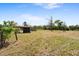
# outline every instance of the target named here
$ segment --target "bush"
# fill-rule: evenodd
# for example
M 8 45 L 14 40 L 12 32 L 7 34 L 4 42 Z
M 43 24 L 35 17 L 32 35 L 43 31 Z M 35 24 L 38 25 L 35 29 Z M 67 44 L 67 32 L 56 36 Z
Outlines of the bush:
M 31 27 L 31 31 L 36 31 L 37 30 L 36 26 L 32 26 L 34 27 Z
M 12 31 L 13 31 L 12 27 L 2 27 L 1 31 L 3 31 L 3 35 L 5 39 L 9 38 L 10 36 Z

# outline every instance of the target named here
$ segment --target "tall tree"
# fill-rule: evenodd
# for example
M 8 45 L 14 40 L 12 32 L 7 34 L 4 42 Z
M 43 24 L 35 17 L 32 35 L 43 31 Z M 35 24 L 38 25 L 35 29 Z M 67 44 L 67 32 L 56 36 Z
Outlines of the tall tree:
M 23 24 L 23 26 L 28 26 L 26 21 L 24 21 Z
M 52 15 L 50 20 L 49 21 L 49 25 L 48 23 L 49 29 L 49 30 L 53 30 L 53 26 L 54 26 Z

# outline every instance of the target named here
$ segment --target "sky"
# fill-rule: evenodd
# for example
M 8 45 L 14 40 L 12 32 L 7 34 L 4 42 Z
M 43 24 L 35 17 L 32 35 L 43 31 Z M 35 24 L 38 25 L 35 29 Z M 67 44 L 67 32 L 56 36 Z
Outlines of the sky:
M 44 25 L 48 24 L 49 21 L 51 16 L 52 16 L 54 21 L 56 20 L 60 20 L 64 21 L 67 25 L 74 25 L 79 24 L 79 3 L 0 3 L 0 23 L 2 23 L 4 21 L 8 21 L 8 20 L 17 22 L 19 25 L 23 25 L 21 24 L 25 21 L 28 23 L 26 24 L 33 25 Z

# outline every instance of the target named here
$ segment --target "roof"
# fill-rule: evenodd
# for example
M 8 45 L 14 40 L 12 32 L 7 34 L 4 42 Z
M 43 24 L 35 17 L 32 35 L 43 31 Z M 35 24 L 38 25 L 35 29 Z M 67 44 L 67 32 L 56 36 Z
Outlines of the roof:
M 14 27 L 21 28 L 27 28 L 31 26 L 16 26 Z

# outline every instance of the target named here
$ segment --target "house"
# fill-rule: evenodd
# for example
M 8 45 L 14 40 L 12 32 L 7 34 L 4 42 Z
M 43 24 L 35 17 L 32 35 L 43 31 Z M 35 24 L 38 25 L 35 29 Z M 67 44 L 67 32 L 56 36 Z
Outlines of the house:
M 31 27 L 29 26 L 15 26 L 18 28 L 22 29 L 23 33 L 30 33 L 31 31 Z

